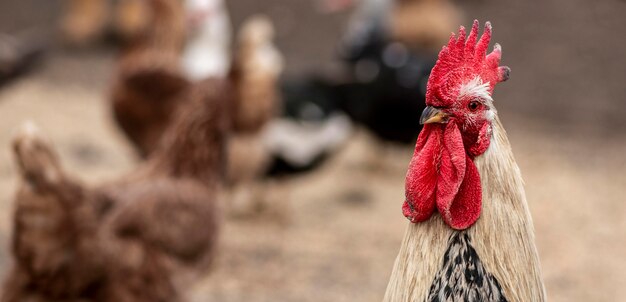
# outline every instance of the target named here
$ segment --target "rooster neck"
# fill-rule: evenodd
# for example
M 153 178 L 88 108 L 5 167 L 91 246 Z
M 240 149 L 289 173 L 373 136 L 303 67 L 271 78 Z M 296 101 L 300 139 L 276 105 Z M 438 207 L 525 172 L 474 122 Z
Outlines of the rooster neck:
M 415 224 L 409 224 L 400 251 L 396 260 L 384 300 L 388 302 L 429 301 L 449 301 L 438 296 L 429 297 L 430 292 L 437 286 L 438 276 L 445 275 L 446 258 L 450 258 L 453 243 L 455 237 L 467 238 L 465 249 L 474 251 L 486 278 L 493 281 L 487 285 L 502 292 L 507 301 L 545 301 L 545 296 L 534 239 L 532 223 L 525 196 L 521 174 L 512 154 L 506 133 L 496 115 L 493 125 L 493 132 L 490 147 L 486 152 L 474 160 L 480 174 L 483 197 L 481 216 L 473 226 L 463 231 L 456 231 L 447 226 L 439 215 L 434 215 L 427 221 Z M 458 281 L 452 285 L 454 292 L 470 289 L 466 283 Z M 475 301 L 502 301 L 493 296 L 489 299 Z M 463 301 L 473 301 L 470 294 Z
M 483 205 L 480 219 L 468 232 L 476 251 L 486 268 L 500 283 L 506 296 L 509 301 L 545 301 L 545 292 L 541 276 L 539 260 L 536 248 L 532 220 L 527 202 L 520 170 L 515 160 L 505 130 L 496 114 L 493 124 L 493 132 L 490 147 L 482 156 L 478 157 L 474 161 L 479 171 L 483 193 Z

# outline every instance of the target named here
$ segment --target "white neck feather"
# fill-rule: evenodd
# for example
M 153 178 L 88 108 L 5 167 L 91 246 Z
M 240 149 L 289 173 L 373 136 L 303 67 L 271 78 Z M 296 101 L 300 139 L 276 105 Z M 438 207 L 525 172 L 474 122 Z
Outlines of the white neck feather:
M 474 160 L 481 176 L 481 185 L 483 189 L 483 205 L 481 217 L 473 227 L 467 230 L 472 238 L 472 243 L 485 267 L 498 280 L 504 291 L 506 297 L 510 302 L 521 301 L 545 301 L 545 294 L 538 255 L 536 249 L 532 219 L 529 211 L 520 170 L 516 163 L 505 131 L 497 115 L 493 123 L 493 134 L 489 149 L 481 156 Z

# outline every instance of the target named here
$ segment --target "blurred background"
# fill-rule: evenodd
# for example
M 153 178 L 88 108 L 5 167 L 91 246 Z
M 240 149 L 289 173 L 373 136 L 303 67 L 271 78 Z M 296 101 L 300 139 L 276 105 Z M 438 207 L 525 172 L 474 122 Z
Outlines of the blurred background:
M 432 21 L 447 34 L 462 24 L 469 28 L 473 19 L 492 22 L 494 29 L 493 41 L 503 45 L 502 64 L 511 67 L 511 79 L 497 87 L 494 98 L 525 180 L 548 294 L 551 301 L 616 301 L 626 284 L 626 63 L 626 1 L 540 0 L 525 1 L 459 0 L 450 2 L 452 13 L 444 13 Z M 404 175 L 414 147 L 403 138 L 386 140 L 385 131 L 377 132 L 371 123 L 358 121 L 359 114 L 345 110 L 354 122 L 340 127 L 338 142 L 304 171 L 264 180 L 262 186 L 270 188 L 269 210 L 243 218 L 226 215 L 213 268 L 190 289 L 192 301 L 381 301 L 407 222 L 400 210 L 404 194 Z M 34 121 L 54 143 L 68 171 L 94 184 L 132 170 L 140 159 L 112 119 L 108 102 L 118 54 L 118 43 L 106 35 L 78 47 L 70 46 L 58 29 L 70 1 L 3 0 L 0 4 L 0 48 L 2 75 L 0 90 L 0 274 L 6 274 L 11 260 L 9 252 L 12 207 L 17 177 L 9 143 L 16 128 L 26 120 Z M 378 39 L 373 35 L 373 56 L 363 61 L 367 47 L 351 40 L 351 27 L 359 20 L 359 1 L 307 0 L 224 0 L 235 32 L 250 15 L 266 14 L 274 25 L 277 49 L 284 55 L 284 69 L 281 79 L 285 115 L 291 112 L 290 100 L 322 93 L 312 119 L 327 119 L 326 102 L 354 91 L 335 91 L 338 82 L 346 83 L 345 69 L 353 70 L 357 89 L 368 89 L 382 71 L 376 64 Z M 441 44 L 436 37 L 412 47 L 409 33 L 400 45 L 385 40 L 381 49 L 408 53 L 423 70 Z M 407 8 L 407 26 L 418 26 L 430 8 L 425 6 L 412 15 L 414 8 Z M 5 55 L 15 48 L 29 55 L 24 58 Z M 395 82 L 380 85 L 403 85 L 400 75 Z M 416 93 L 424 84 L 416 82 Z M 283 172 L 285 162 L 275 168 Z

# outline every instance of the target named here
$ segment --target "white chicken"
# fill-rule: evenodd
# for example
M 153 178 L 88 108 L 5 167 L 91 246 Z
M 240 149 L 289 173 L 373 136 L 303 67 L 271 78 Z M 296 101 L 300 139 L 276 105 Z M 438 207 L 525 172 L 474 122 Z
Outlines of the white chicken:
M 225 77 L 230 67 L 231 58 L 230 53 L 232 34 L 232 29 L 229 16 L 223 0 L 186 0 L 185 3 L 188 27 L 188 39 L 187 44 L 183 53 L 182 64 L 184 70 L 189 79 L 194 80 L 198 80 L 210 77 L 216 77 L 221 78 Z

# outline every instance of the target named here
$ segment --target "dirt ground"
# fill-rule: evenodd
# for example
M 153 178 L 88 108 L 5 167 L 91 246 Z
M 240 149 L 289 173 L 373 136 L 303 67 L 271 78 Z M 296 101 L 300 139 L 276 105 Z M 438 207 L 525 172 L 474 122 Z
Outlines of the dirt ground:
M 503 62 L 513 69 L 511 81 L 499 86 L 495 96 L 500 115 L 508 131 L 518 163 L 524 176 L 548 293 L 551 301 L 618 301 L 626 284 L 626 130 L 625 39 L 626 2 L 615 0 L 596 1 L 593 5 L 583 0 L 513 1 L 478 0 L 459 2 L 465 12 L 467 24 L 474 18 L 493 21 L 496 41 L 503 45 Z M 407 222 L 400 210 L 404 192 L 404 176 L 412 149 L 400 146 L 380 146 L 363 131 L 358 131 L 348 145 L 321 168 L 307 175 L 266 184 L 275 198 L 274 213 L 246 219 L 225 218 L 219 251 L 213 270 L 190 288 L 192 301 L 381 301 Z M 110 118 L 106 101 L 114 57 L 113 51 L 105 49 L 76 53 L 59 50 L 50 53 L 44 65 L 35 72 L 0 89 L 0 274 L 10 266 L 9 246 L 13 192 L 16 184 L 15 168 L 10 151 L 11 135 L 24 120 L 31 120 L 38 124 L 58 149 L 64 164 L 70 172 L 93 184 L 133 169 L 137 159 Z M 333 53 L 332 46 L 345 20 L 343 15 L 324 17 L 314 12 L 314 5 L 308 1 L 278 0 L 264 1 L 234 0 L 229 3 L 235 24 L 253 12 L 265 12 L 276 19 L 279 35 L 279 45 L 287 55 L 288 75 L 327 67 Z M 4 30 L 13 31 L 27 15 L 17 12 L 15 23 L 0 18 Z M 38 11 L 40 24 L 52 23 L 54 19 Z M 10 7 L 18 1 L 10 0 L 1 6 Z M 58 10 L 58 1 L 50 7 Z M 378 160 L 372 161 L 372 154 L 377 154 Z

